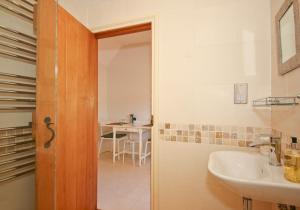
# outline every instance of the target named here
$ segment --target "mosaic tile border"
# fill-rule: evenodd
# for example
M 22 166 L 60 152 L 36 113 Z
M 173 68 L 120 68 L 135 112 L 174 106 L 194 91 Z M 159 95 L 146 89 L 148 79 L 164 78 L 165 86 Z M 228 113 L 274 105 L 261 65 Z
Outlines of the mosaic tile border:
M 262 135 L 282 136 L 282 152 L 291 144 L 291 135 L 271 128 L 256 127 L 246 126 L 234 126 L 226 125 L 224 126 L 208 124 L 187 124 L 173 123 L 167 122 L 165 123 L 159 123 L 159 139 L 165 141 L 177 142 L 209 144 L 226 145 L 242 147 L 246 147 L 253 141 L 258 139 Z M 298 147 L 300 148 L 300 143 L 298 143 Z
M 269 134 L 273 133 L 271 128 L 252 127 L 248 126 L 244 127 L 238 126 L 230 126 L 226 125 L 224 126 L 208 124 L 184 124 L 172 123 L 166 122 L 168 123 L 160 123 L 159 128 L 159 134 L 160 140 L 177 142 L 196 143 L 227 145 L 245 147 L 251 142 L 256 139 L 263 134 Z
M 290 148 L 291 142 L 292 144 L 291 137 L 292 135 L 289 134 L 284 132 L 274 130 L 275 134 L 273 132 L 274 137 L 275 135 L 280 136 L 281 136 L 281 150 L 284 151 L 286 150 L 284 149 Z M 300 139 L 298 136 L 298 144 L 296 146 L 299 150 L 300 148 Z

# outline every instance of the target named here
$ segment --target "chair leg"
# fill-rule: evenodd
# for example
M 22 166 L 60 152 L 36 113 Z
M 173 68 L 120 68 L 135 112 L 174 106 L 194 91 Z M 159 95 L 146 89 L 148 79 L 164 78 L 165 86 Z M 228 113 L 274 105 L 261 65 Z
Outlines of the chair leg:
M 132 151 L 131 150 L 132 153 L 132 160 L 135 165 L 135 143 L 134 142 L 130 143 L 132 144 L 132 149 L 131 147 Z
M 148 149 L 148 142 L 146 142 L 145 145 L 144 155 L 143 159 L 143 163 L 146 164 L 147 153 Z
M 147 141 L 146 144 L 144 153 L 144 157 L 143 161 L 144 159 L 144 164 L 146 164 L 147 157 L 152 153 L 150 151 L 148 154 L 148 144 L 151 145 L 151 142 Z
M 119 161 L 120 159 L 120 147 L 119 142 L 121 141 L 117 140 L 117 151 L 118 155 L 117 153 L 118 159 Z
M 102 145 L 103 144 L 103 140 L 104 139 L 100 138 L 100 141 L 98 149 L 98 154 L 100 157 Z
M 123 155 L 122 160 L 123 158 L 123 165 L 125 161 L 125 156 L 126 146 L 126 142 L 124 139 L 123 144 Z

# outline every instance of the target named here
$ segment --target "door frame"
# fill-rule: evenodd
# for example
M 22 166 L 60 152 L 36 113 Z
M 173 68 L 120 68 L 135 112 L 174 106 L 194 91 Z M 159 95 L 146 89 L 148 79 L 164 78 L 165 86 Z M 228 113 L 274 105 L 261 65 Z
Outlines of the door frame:
M 158 133 L 159 123 L 159 110 L 158 101 L 159 97 L 158 90 L 159 88 L 158 69 L 158 20 L 157 16 L 152 16 L 150 17 L 146 17 L 141 19 L 137 19 L 124 22 L 121 22 L 106 26 L 102 27 L 97 27 L 90 30 L 94 33 L 96 38 L 98 39 L 110 37 L 127 34 L 139 32 L 149 30 L 149 23 L 152 36 L 151 44 L 152 50 L 152 62 L 151 60 L 152 65 L 151 70 L 152 72 L 151 77 L 152 75 L 151 98 L 152 96 L 151 104 L 152 102 L 151 113 L 154 117 L 152 130 L 151 135 L 152 142 L 151 147 L 151 171 L 150 178 L 151 176 L 150 193 L 150 210 L 158 210 L 158 195 L 159 191 L 158 186 L 158 174 L 159 164 L 158 160 L 159 152 L 159 137 Z

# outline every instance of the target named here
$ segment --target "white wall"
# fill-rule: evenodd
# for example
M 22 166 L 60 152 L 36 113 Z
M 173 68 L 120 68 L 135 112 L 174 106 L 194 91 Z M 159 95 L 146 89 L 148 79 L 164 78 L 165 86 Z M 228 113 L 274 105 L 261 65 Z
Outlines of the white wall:
M 285 2 L 282 0 L 272 0 L 272 61 L 272 96 L 295 96 L 300 94 L 300 67 L 284 75 L 280 75 L 278 72 L 277 57 L 276 28 L 275 23 L 275 17 L 281 6 Z M 272 127 L 293 136 L 300 138 L 300 128 L 299 124 L 300 118 L 300 106 L 296 106 L 292 107 L 276 107 L 272 108 Z
M 251 104 L 251 100 L 271 95 L 271 43 L 270 0 L 185 0 L 166 0 L 162 1 L 154 0 L 130 0 L 124 1 L 116 0 L 102 1 L 90 0 L 88 4 L 88 27 L 95 31 L 138 20 L 151 16 L 156 16 L 155 37 L 157 52 L 158 80 L 156 84 L 159 92 L 158 115 L 159 121 L 186 123 L 204 123 L 245 126 L 270 127 L 270 109 L 254 109 Z M 203 144 L 187 144 L 159 141 L 159 167 L 158 176 L 159 188 L 157 193 L 159 210 L 179 209 L 236 210 L 241 209 L 241 198 L 232 193 L 207 176 L 207 159 L 210 152 L 227 148 L 214 145 L 209 148 Z M 237 82 L 249 82 L 249 105 L 233 105 L 233 85 Z M 256 209 L 266 210 L 272 208 L 268 203 L 257 203 Z
M 259 126 L 270 126 L 270 112 L 263 110 L 258 111 L 253 109 L 251 103 L 247 105 L 233 105 L 233 86 L 235 82 L 249 82 L 249 100 L 267 96 L 271 94 L 270 85 L 270 0 L 263 0 L 236 0 L 224 1 L 220 0 L 208 1 L 201 0 L 197 1 L 137 1 L 133 0 L 125 1 L 112 0 L 110 1 L 92 1 L 88 10 L 89 16 L 89 27 L 93 29 L 109 27 L 113 25 L 154 15 L 158 18 L 157 32 L 158 52 L 159 79 L 158 83 L 159 95 L 159 121 L 185 122 L 189 123 L 202 121 L 202 122 L 222 124 L 233 124 Z
M 275 17 L 280 8 L 283 4 L 285 0 L 271 0 L 271 19 L 272 31 L 271 35 L 272 39 L 272 64 L 271 68 L 272 72 L 271 74 L 272 82 L 272 96 L 278 97 L 287 96 L 295 96 L 300 94 L 300 87 L 299 83 L 300 79 L 300 67 L 284 75 L 280 75 L 278 72 L 278 65 L 277 61 L 278 55 L 277 49 L 276 32 Z M 271 117 L 272 121 L 272 128 L 276 129 L 285 133 L 291 136 L 295 136 L 300 138 L 300 128 L 299 124 L 300 118 L 300 106 L 296 106 L 282 107 L 272 107 L 272 113 Z M 273 207 L 274 210 L 279 210 L 275 204 Z M 285 139 L 286 141 L 290 141 L 290 139 Z M 300 210 L 300 206 L 296 209 Z
M 150 16 L 156 16 L 155 36 L 157 47 L 158 77 L 157 86 L 159 94 L 158 108 L 159 112 L 158 116 L 160 122 L 198 123 L 197 122 L 217 124 L 266 127 L 270 126 L 270 109 L 254 109 L 251 104 L 251 100 L 271 95 L 270 49 L 271 45 L 270 4 L 270 0 L 233 0 L 225 1 L 221 0 L 177 1 L 172 0 L 158 1 L 147 0 L 143 1 L 131 0 L 127 1 L 111 0 L 109 1 L 92 1 L 88 10 L 89 16 L 89 27 L 95 31 Z M 159 166 L 158 176 L 159 188 L 157 193 L 159 210 L 178 209 L 199 209 L 218 210 L 241 209 L 241 198 L 232 193 L 207 176 L 207 161 L 209 152 L 222 149 L 226 147 L 211 146 L 209 150 L 203 145 L 164 142 L 160 141 L 158 158 Z M 237 82 L 249 82 L 249 105 L 233 105 L 233 85 Z M 262 209 L 266 210 L 271 208 L 270 204 L 257 203 L 256 209 Z
M 145 122 L 150 121 L 151 113 L 151 32 L 143 32 L 130 35 L 126 35 L 119 37 L 115 37 L 99 40 L 99 116 L 100 122 L 111 121 L 117 121 L 123 119 L 129 120 L 129 114 L 133 113 L 137 117 L 137 121 Z
M 160 149 L 166 153 L 166 150 L 168 155 L 161 155 L 159 164 L 161 165 L 160 170 L 159 183 L 159 210 L 239 210 L 243 209 L 241 197 L 227 189 L 227 188 L 208 172 L 207 165 L 209 154 L 212 152 L 220 150 L 237 150 L 237 147 L 190 143 L 175 143 L 165 141 L 160 144 Z M 271 204 L 263 202 L 255 201 L 253 203 L 253 210 L 271 210 Z

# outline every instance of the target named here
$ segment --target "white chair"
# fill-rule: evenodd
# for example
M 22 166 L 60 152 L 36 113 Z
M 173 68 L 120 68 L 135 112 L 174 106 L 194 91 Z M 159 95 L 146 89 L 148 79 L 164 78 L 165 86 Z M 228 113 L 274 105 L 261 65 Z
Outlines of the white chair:
M 101 153 L 102 146 L 104 141 L 107 140 L 111 142 L 113 142 L 113 131 L 111 129 L 105 132 L 103 132 L 103 126 L 100 125 L 100 135 L 98 143 L 98 155 L 102 154 Z M 128 139 L 127 134 L 123 133 L 117 133 L 116 135 L 116 139 L 117 151 L 114 147 L 113 152 L 113 159 L 117 156 L 119 160 L 120 156 L 120 141 L 126 141 L 124 140 Z M 118 152 L 115 152 L 116 151 Z
M 139 144 L 139 141 L 137 141 L 133 139 L 128 139 L 124 141 L 123 144 L 123 152 L 122 150 L 123 155 L 122 160 L 123 158 L 123 165 L 125 161 L 125 154 L 127 153 L 131 153 L 132 157 L 133 164 L 135 164 L 135 156 L 137 153 L 135 151 L 135 144 Z M 130 151 L 126 151 L 126 146 L 129 145 Z
M 122 150 L 123 155 L 122 160 L 123 158 L 123 165 L 125 161 L 125 155 L 126 153 L 130 153 L 132 156 L 132 160 L 134 165 L 135 163 L 135 155 L 138 154 L 135 150 L 135 145 L 140 143 L 138 142 L 140 141 L 132 139 L 128 139 L 123 142 L 123 152 Z M 148 153 L 149 144 L 151 148 L 151 139 L 150 139 L 145 142 L 145 144 L 144 151 L 142 155 L 142 161 L 145 165 L 146 161 L 146 158 L 151 155 L 151 149 Z M 126 151 L 126 146 L 129 145 L 130 151 Z
M 146 161 L 147 157 L 151 155 L 151 138 L 150 140 L 149 138 L 145 144 L 144 152 L 143 157 L 143 163 L 146 164 Z M 150 150 L 148 153 L 148 148 L 150 145 Z

